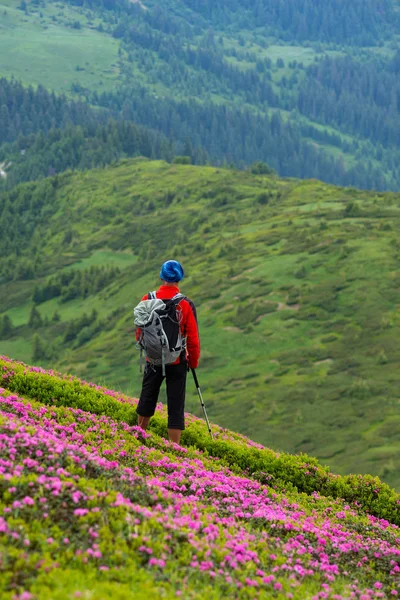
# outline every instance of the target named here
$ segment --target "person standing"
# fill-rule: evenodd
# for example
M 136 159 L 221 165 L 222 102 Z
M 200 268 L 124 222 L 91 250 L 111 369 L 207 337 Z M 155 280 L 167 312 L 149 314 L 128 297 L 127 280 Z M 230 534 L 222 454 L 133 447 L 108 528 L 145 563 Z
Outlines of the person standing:
M 176 313 L 179 323 L 180 333 L 184 341 L 183 348 L 177 359 L 164 367 L 154 365 L 147 359 L 137 411 L 138 417 L 138 424 L 142 429 L 147 430 L 150 418 L 154 415 L 162 382 L 166 380 L 168 411 L 168 436 L 170 441 L 180 444 L 181 431 L 185 428 L 184 416 L 186 385 L 186 381 L 188 369 L 196 369 L 199 363 L 200 353 L 200 345 L 196 309 L 194 303 L 188 298 L 180 294 L 179 283 L 184 278 L 184 272 L 180 262 L 173 260 L 168 260 L 162 265 L 160 273 L 162 284 L 156 292 L 143 296 L 142 301 L 152 298 L 166 301 L 176 299 Z M 140 341 L 141 329 L 137 328 L 136 339 Z

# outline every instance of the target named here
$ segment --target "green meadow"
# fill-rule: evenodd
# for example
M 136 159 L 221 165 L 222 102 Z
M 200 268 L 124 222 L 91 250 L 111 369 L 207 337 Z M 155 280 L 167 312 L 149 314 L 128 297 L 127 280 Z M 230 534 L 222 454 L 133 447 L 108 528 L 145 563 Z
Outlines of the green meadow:
M 94 23 L 90 27 L 85 16 L 78 10 L 66 5 L 61 7 L 49 2 L 44 11 L 37 9 L 33 12 L 31 4 L 27 15 L 18 7 L 20 3 L 13 0 L 1 0 L 0 5 L 0 75 L 15 78 L 27 84 L 39 84 L 59 92 L 70 93 L 72 84 L 79 84 L 84 87 L 95 87 L 101 89 L 111 89 L 119 77 L 118 54 L 118 42 L 110 36 L 93 29 Z M 81 28 L 76 28 L 77 22 Z

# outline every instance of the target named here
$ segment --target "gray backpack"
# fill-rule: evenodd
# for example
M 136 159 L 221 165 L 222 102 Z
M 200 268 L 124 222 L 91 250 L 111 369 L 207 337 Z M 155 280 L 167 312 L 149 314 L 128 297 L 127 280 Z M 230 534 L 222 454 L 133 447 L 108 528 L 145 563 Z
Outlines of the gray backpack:
M 156 299 L 156 292 L 150 292 L 147 299 L 140 302 L 134 309 L 134 324 L 141 329 L 141 334 L 137 344 L 141 351 L 141 358 L 144 351 L 149 362 L 156 366 L 162 366 L 162 373 L 165 377 L 165 366 L 174 363 L 181 354 L 186 349 L 186 339 L 182 336 L 180 328 L 180 317 L 181 313 L 177 310 L 177 306 L 186 297 L 179 293 L 169 300 Z

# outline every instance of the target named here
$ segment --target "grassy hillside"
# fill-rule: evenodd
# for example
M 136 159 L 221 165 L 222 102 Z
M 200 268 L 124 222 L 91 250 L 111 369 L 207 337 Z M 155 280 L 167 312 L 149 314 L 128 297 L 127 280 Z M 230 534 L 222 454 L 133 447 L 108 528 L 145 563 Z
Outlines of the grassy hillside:
M 111 89 L 119 79 L 118 56 L 118 42 L 110 36 L 103 35 L 95 30 L 95 25 L 77 11 L 67 6 L 59 6 L 55 3 L 48 3 L 43 6 L 28 3 L 26 12 L 20 8 L 21 2 L 12 0 L 2 0 L 0 6 L 2 16 L 0 26 L 0 73 L 4 76 L 18 78 L 26 84 L 41 84 L 50 89 L 71 93 L 71 87 L 73 83 L 107 89 Z
M 185 447 L 166 442 L 166 409 L 160 406 L 147 434 L 136 426 L 135 400 L 125 395 L 63 375 L 0 358 L 1 381 L 0 396 L 0 530 L 2 597 L 6 600 L 60 600 L 90 596 L 93 600 L 159 597 L 192 599 L 211 598 L 312 600 L 319 598 L 371 600 L 399 596 L 399 495 L 377 479 L 369 476 L 342 477 L 334 475 L 307 456 L 281 455 L 214 425 L 212 442 L 202 421 L 187 414 L 188 426 L 183 436 Z
M 161 261 L 171 257 L 182 261 L 187 274 L 181 289 L 197 302 L 203 352 L 199 377 L 212 420 L 277 449 L 313 454 L 340 473 L 369 472 L 396 486 L 400 485 L 396 459 L 399 449 L 398 395 L 400 371 L 398 288 L 399 284 L 399 195 L 366 193 L 351 189 L 340 189 L 315 181 L 285 180 L 229 170 L 133 160 L 106 169 L 64 175 L 35 184 L 26 184 L 0 197 L 3 259 L 0 289 L 0 352 L 21 360 L 54 366 L 133 394 L 140 392 L 140 377 L 131 311 L 143 294 L 157 287 Z M 188 409 L 200 415 L 195 389 L 189 384 Z

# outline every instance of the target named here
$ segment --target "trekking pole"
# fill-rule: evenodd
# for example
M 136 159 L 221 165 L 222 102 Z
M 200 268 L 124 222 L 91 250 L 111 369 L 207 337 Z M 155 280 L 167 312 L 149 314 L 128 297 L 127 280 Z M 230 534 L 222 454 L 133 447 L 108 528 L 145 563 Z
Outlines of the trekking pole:
M 211 439 L 213 439 L 213 437 L 211 429 L 209 420 L 207 414 L 204 402 L 200 388 L 197 376 L 195 369 L 191 369 L 193 376 L 196 388 L 199 396 L 205 419 Z

